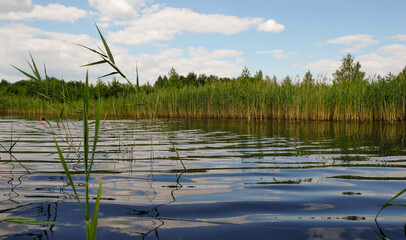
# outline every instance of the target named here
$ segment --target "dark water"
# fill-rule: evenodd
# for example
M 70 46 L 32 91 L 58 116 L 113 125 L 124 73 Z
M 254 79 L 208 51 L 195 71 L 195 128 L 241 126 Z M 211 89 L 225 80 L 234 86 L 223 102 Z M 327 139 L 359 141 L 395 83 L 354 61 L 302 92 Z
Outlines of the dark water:
M 178 120 L 164 121 L 164 126 L 178 148 L 188 170 L 184 172 L 165 134 L 150 121 L 103 121 L 91 184 L 91 194 L 95 197 L 99 181 L 103 178 L 103 187 L 98 234 L 98 239 L 343 239 L 405 239 L 406 208 L 397 206 L 386 208 L 378 220 L 374 221 L 375 215 L 383 204 L 406 186 L 406 150 L 405 127 L 402 123 L 390 124 L 376 123 L 372 124 L 313 122 L 308 123 L 270 122 L 253 123 L 240 121 Z M 31 218 L 43 221 L 54 221 L 71 225 L 34 225 L 0 222 L 0 239 L 85 239 L 84 221 L 62 168 L 49 129 L 35 121 L 21 119 L 1 118 L 0 123 L 0 219 L 16 217 Z M 77 188 L 83 197 L 84 190 L 83 163 L 70 145 L 61 143 L 69 163 Z M 80 145 L 82 130 L 79 120 L 67 123 L 67 131 L 74 137 L 65 139 L 72 142 L 76 146 Z M 60 130 L 58 139 L 62 141 L 67 132 Z M 400 197 L 398 202 L 406 202 L 405 197 Z M 17 141 L 9 154 L 7 150 Z

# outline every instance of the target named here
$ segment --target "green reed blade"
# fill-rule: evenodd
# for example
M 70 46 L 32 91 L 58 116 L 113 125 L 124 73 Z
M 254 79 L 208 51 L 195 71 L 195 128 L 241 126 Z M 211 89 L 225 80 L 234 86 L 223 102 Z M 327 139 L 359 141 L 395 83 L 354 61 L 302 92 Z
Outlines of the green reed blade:
M 96 150 L 96 145 L 97 147 L 99 129 L 100 125 L 101 115 L 101 105 L 100 92 L 99 92 L 96 109 L 96 117 L 95 128 L 95 132 L 93 140 L 93 145 L 91 161 L 89 169 L 89 171 L 90 173 L 94 162 L 94 158 Z
M 72 225 L 70 224 L 63 223 L 48 221 L 41 221 L 33 219 L 25 218 L 8 218 L 1 221 L 16 223 L 27 224 L 44 225 Z
M 41 80 L 41 77 L 35 62 L 31 54 L 30 52 L 30 56 L 32 63 L 32 67 L 31 64 L 29 64 L 33 72 L 37 78 L 37 80 Z
M 84 152 L 84 157 L 85 171 L 87 175 L 88 167 L 88 162 L 89 142 L 89 135 L 88 116 L 89 96 L 89 89 L 88 76 L 88 72 L 87 70 L 86 75 L 84 90 L 84 94 L 83 109 L 83 132 Z
M 32 80 L 36 80 L 36 78 L 32 75 L 28 73 L 13 65 L 10 65 L 26 76 Z
M 83 65 L 80 67 L 91 66 L 98 65 L 99 64 L 103 64 L 109 62 L 106 60 L 101 60 L 99 61 L 94 62 L 87 64 Z
M 79 43 L 72 43 L 78 46 L 82 47 L 99 55 L 103 58 L 108 58 L 108 56 L 102 52 L 100 52 L 92 48 L 91 48 Z
M 109 47 L 103 36 L 98 27 L 96 23 L 95 25 L 99 33 L 101 39 L 108 55 L 110 61 L 114 64 L 115 64 L 114 58 L 113 57 L 112 52 L 111 52 Z
M 75 195 L 75 197 L 78 203 L 83 215 L 85 216 L 85 212 L 80 201 L 79 196 L 77 192 L 69 170 L 66 162 L 62 152 L 55 138 L 55 136 L 53 136 L 55 144 L 57 148 L 58 154 L 61 161 L 62 165 L 64 169 L 65 174 L 67 177 L 74 193 Z
M 406 192 L 406 188 L 404 189 L 397 194 L 384 204 L 380 210 L 378 212 L 375 218 L 375 220 L 377 219 L 381 211 L 387 207 L 391 206 L 392 205 L 401 205 L 397 203 L 391 203 L 391 201 L 392 201 L 401 195 L 405 192 Z M 406 207 L 406 204 L 405 205 Z
M 128 82 L 130 83 L 128 79 L 126 77 L 115 64 L 109 61 L 107 63 L 117 71 L 117 73 L 127 80 L 127 82 Z M 131 83 L 130 85 L 132 85 Z
M 111 72 L 111 73 L 104 75 L 98 78 L 103 78 L 109 76 L 117 74 L 120 74 L 117 72 Z
M 102 186 L 102 179 L 100 182 L 96 200 L 90 225 L 90 239 L 95 240 L 96 240 L 97 228 L 98 218 L 100 202 Z
M 83 111 L 83 132 L 84 154 L 85 176 L 85 206 L 86 212 L 85 217 L 87 224 L 89 220 L 89 188 L 88 183 L 90 175 L 89 167 L 88 163 L 89 145 L 89 131 L 88 118 L 89 96 L 88 70 L 86 73 L 86 76 L 84 90 Z

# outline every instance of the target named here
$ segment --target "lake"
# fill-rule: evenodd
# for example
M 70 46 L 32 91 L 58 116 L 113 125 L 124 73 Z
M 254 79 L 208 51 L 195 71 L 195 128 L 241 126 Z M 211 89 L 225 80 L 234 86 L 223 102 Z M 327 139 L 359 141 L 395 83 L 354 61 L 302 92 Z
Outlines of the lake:
M 106 120 L 101 122 L 100 136 L 90 186 L 92 197 L 96 196 L 99 182 L 103 178 L 103 186 L 98 229 L 98 239 L 340 239 L 405 239 L 406 207 L 392 206 L 384 209 L 376 223 L 373 219 L 384 203 L 406 187 L 406 128 L 404 123 L 289 122 L 285 121 L 250 122 L 239 120 L 163 120 L 162 124 L 178 149 L 188 171 L 184 171 L 168 139 L 157 124 L 149 120 Z M 58 157 L 49 126 L 33 120 L 0 117 L 0 220 L 16 217 L 58 222 L 66 225 L 45 224 L 41 225 L 0 222 L 0 239 L 85 239 L 84 220 Z M 80 149 L 82 132 L 80 120 L 64 121 L 65 129 L 57 128 L 56 122 L 51 122 L 66 157 L 79 194 L 84 195 L 83 163 Z M 402 195 L 397 202 L 406 202 Z

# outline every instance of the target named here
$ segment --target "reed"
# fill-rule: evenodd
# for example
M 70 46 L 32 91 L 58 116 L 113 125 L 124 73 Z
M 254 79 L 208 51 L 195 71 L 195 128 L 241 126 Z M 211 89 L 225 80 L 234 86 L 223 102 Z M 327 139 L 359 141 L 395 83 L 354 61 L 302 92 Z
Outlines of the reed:
M 136 86 L 127 85 L 134 88 L 134 91 L 104 98 L 104 105 L 101 111 L 104 116 L 110 117 L 117 116 L 123 118 L 153 118 L 155 113 L 158 118 L 206 118 L 260 120 L 271 119 L 283 119 L 295 121 L 301 120 L 336 121 L 385 121 L 390 122 L 406 120 L 406 73 L 402 73 L 390 81 L 386 80 L 336 83 L 328 84 L 322 81 L 316 81 L 312 84 L 276 82 L 261 80 L 262 81 L 244 82 L 236 79 L 226 82 L 217 82 L 196 87 L 187 85 L 181 88 L 154 88 L 151 92 L 137 91 Z M 57 102 L 50 102 L 38 97 L 33 97 L 4 95 L 0 96 L 2 113 L 10 113 L 10 100 L 12 100 L 14 114 L 39 115 L 60 108 L 63 103 Z M 73 105 L 67 106 L 73 110 L 75 106 L 79 106 L 81 99 L 71 101 Z M 94 105 L 96 100 L 91 98 L 89 104 Z M 157 108 L 156 112 L 148 108 Z
M 95 117 L 95 130 L 93 140 L 92 150 L 90 152 L 89 121 L 89 87 L 88 74 L 87 72 L 84 86 L 82 114 L 83 122 L 83 138 L 82 142 L 83 146 L 83 154 L 85 185 L 85 196 L 84 208 L 75 186 L 76 186 L 71 176 L 68 164 L 59 145 L 56 137 L 57 135 L 48 119 L 47 122 L 53 136 L 54 141 L 63 169 L 73 191 L 81 211 L 85 220 L 86 236 L 87 240 L 96 240 L 98 217 L 102 186 L 102 179 L 100 182 L 94 208 L 90 219 L 89 192 L 89 182 L 94 162 L 94 158 L 98 139 L 98 134 L 101 116 L 101 101 L 99 96 L 96 104 Z M 46 82 L 41 76 L 34 60 L 31 55 L 31 63 L 28 62 L 32 72 L 32 74 L 13 66 L 15 68 L 33 81 L 39 82 L 43 88 L 43 97 L 49 100 L 50 96 L 46 90 Z M 43 222 L 32 219 L 25 219 L 20 218 L 16 219 L 7 219 L 7 221 L 34 224 L 43 224 Z M 65 104 L 63 104 L 61 113 L 59 115 L 58 126 L 62 126 L 63 129 L 66 130 L 65 124 L 63 123 L 62 118 Z M 75 149 L 80 149 L 82 147 L 70 145 Z M 44 66 L 45 78 L 48 79 L 45 68 Z M 69 139 L 70 135 L 66 131 L 67 135 L 65 139 Z M 59 224 L 61 223 L 46 222 L 49 224 Z M 60 107 L 58 105 L 50 107 Z M 72 144 L 69 141 L 68 144 Z

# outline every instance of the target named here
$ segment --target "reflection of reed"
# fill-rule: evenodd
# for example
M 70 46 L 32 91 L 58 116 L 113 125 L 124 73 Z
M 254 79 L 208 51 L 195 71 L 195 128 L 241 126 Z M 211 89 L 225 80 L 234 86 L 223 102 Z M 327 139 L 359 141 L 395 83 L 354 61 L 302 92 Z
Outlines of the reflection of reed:
M 182 175 L 187 171 L 183 169 L 181 173 L 178 175 L 177 173 L 176 184 L 173 188 L 170 193 L 172 200 L 166 203 L 160 204 L 153 206 L 148 209 L 140 210 L 132 209 L 132 212 L 128 214 L 143 217 L 151 218 L 157 221 L 157 222 L 153 221 L 153 228 L 146 232 L 136 232 L 141 235 L 142 235 L 143 240 L 144 239 L 150 235 L 152 233 L 156 234 L 155 235 L 156 239 L 159 239 L 158 229 L 164 225 L 165 224 L 164 220 L 168 220 L 167 218 L 161 217 L 160 216 L 159 211 L 158 209 L 163 206 L 166 206 L 175 202 L 176 200 L 175 196 L 175 192 L 181 189 L 183 186 L 180 182 Z M 150 176 L 152 175 L 149 179 L 150 179 L 150 187 L 147 191 L 149 191 L 152 189 L 155 193 L 155 198 L 156 194 L 156 193 L 152 185 L 153 181 L 153 173 L 151 172 Z M 153 198 L 148 197 L 150 201 L 151 205 L 152 203 Z M 153 163 L 153 159 L 151 159 L 151 163 Z M 168 219 L 171 220 L 177 220 L 175 219 Z M 148 196 L 147 192 L 146 192 L 147 196 Z
M 11 188 L 9 194 L 8 192 L 9 201 L 18 204 L 20 203 L 14 199 L 19 197 L 20 196 L 15 190 L 18 186 L 22 184 L 21 178 L 26 174 L 19 175 L 16 179 L 16 177 L 13 172 L 15 168 L 13 161 L 17 162 L 24 168 L 27 173 L 30 173 L 28 169 L 12 154 L 12 148 L 16 145 L 17 141 L 14 143 L 11 142 L 11 145 L 9 149 L 6 149 L 1 143 L 0 146 L 8 153 L 9 157 L 9 160 L 5 162 L 11 164 L 11 169 L 9 170 L 10 176 L 11 176 L 9 181 L 7 181 L 7 184 L 10 184 Z M 14 185 L 14 180 L 18 180 L 18 183 Z M 12 142 L 12 138 L 11 136 L 11 140 Z
M 383 240 L 386 240 L 391 239 L 387 236 L 386 235 L 380 226 L 377 220 L 375 218 L 375 222 L 379 232 L 375 231 L 375 232 L 378 236 L 380 238 Z M 406 237 L 406 223 L 404 227 L 405 235 Z

